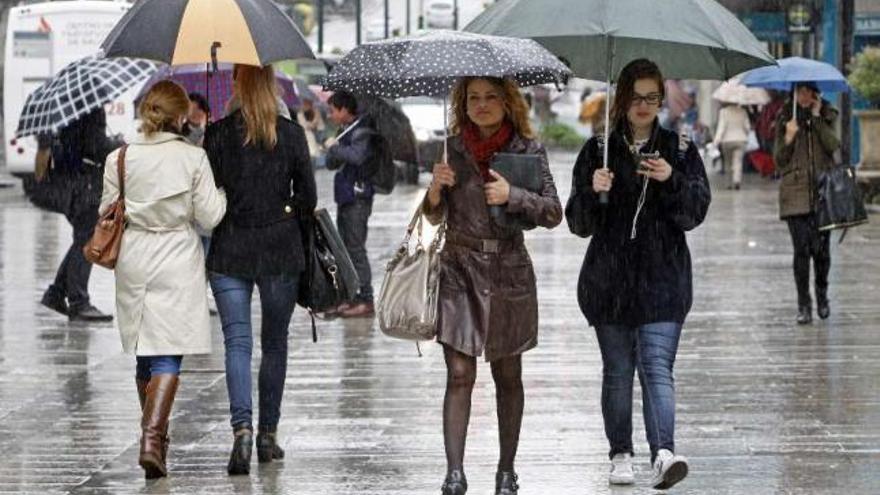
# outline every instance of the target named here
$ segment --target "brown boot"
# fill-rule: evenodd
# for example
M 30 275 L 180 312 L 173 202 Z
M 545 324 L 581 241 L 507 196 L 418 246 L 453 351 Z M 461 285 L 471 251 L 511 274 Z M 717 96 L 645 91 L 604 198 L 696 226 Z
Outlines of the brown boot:
M 140 406 L 142 413 L 142 420 L 143 418 L 143 410 L 146 397 L 146 388 L 150 380 L 144 380 L 136 379 Z M 170 442 L 170 438 L 167 431 L 170 427 L 170 420 L 163 438 L 163 449 L 162 447 L 163 455 L 163 462 L 167 462 L 167 453 Z
M 178 376 L 173 374 L 160 374 L 152 377 L 146 388 L 145 399 L 142 421 L 142 434 L 139 461 L 140 466 L 145 470 L 145 478 L 152 479 L 167 476 L 164 447 L 170 413 L 179 382 Z

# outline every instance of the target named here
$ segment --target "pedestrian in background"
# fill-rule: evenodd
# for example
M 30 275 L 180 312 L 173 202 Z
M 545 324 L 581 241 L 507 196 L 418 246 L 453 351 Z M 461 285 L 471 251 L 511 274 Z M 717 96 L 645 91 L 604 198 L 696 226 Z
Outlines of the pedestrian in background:
M 447 459 L 447 474 L 443 486 L 443 495 L 463 495 L 467 489 L 463 460 L 478 358 L 485 352 L 496 387 L 496 403 L 499 426 L 500 457 L 496 474 L 496 495 L 516 495 L 518 488 L 514 465 L 519 439 L 524 403 L 521 354 L 537 345 L 538 321 L 536 281 L 521 229 L 497 225 L 490 212 L 491 206 L 503 206 L 508 214 L 518 215 L 531 226 L 556 227 L 562 220 L 562 211 L 543 145 L 537 142 L 528 117 L 528 107 L 515 82 L 505 79 L 483 78 L 464 78 L 453 88 L 451 129 L 453 136 L 448 139 L 448 162 L 434 165 L 433 180 L 421 209 L 431 223 L 447 222 L 446 244 L 440 258 L 441 272 L 436 340 L 443 345 L 447 371 L 447 381 L 443 412 L 444 443 Z M 496 152 L 534 155 L 539 159 L 543 185 L 540 195 L 512 185 L 488 166 Z
M 115 271 L 118 324 L 124 351 L 137 355 L 136 383 L 142 412 L 142 431 L 139 460 L 148 479 L 167 475 L 168 424 L 179 381 L 179 376 L 183 355 L 211 353 L 210 327 L 205 284 L 204 254 L 193 221 L 203 229 L 211 229 L 222 219 L 226 208 L 226 197 L 216 186 L 205 152 L 200 148 L 187 143 L 181 133 L 189 108 L 189 101 L 183 88 L 170 81 L 162 81 L 153 86 L 142 100 L 139 111 L 142 121 L 141 133 L 130 145 L 107 156 L 100 209 L 103 213 L 118 197 L 121 183 L 124 188 L 126 226 Z M 121 152 L 124 157 L 124 182 L 118 176 L 117 159 Z
M 305 254 L 300 233 L 299 217 L 312 214 L 317 203 L 315 182 L 303 128 L 289 119 L 286 107 L 278 97 L 273 67 L 235 65 L 234 70 L 234 91 L 229 115 L 207 128 L 205 144 L 217 184 L 226 190 L 230 205 L 221 223 L 214 229 L 207 261 L 210 282 L 219 311 L 224 336 L 226 379 L 234 439 L 227 470 L 230 475 L 249 474 L 253 445 L 253 418 L 251 365 L 253 342 L 251 303 L 254 285 L 259 288 L 262 317 L 260 336 L 262 355 L 259 376 L 259 422 L 256 442 L 259 463 L 283 458 L 284 452 L 276 439 L 286 375 L 288 326 L 296 303 L 300 276 L 305 267 Z
M 743 162 L 746 146 L 751 128 L 749 116 L 745 109 L 738 105 L 732 104 L 724 104 L 719 113 L 719 119 L 713 143 L 720 148 L 723 162 L 723 170 L 727 170 L 731 175 L 731 181 L 727 188 L 737 190 L 741 188 Z
M 838 111 L 822 98 L 816 84 L 806 83 L 798 86 L 793 96 L 798 106 L 797 117 L 793 115 L 793 102 L 789 101 L 782 110 L 777 123 L 774 156 L 780 177 L 780 217 L 787 222 L 794 250 L 793 266 L 798 298 L 797 324 L 808 324 L 812 322 L 812 299 L 810 293 L 810 259 L 813 263 L 815 292 L 818 316 L 822 319 L 828 318 L 830 314 L 828 295 L 828 277 L 831 262 L 830 249 L 830 232 L 819 232 L 817 219 L 818 179 L 821 174 L 834 166 L 834 153 L 840 149 L 840 141 L 835 131 Z
M 206 97 L 199 93 L 195 92 L 191 92 L 188 96 L 190 101 L 190 106 L 184 132 L 187 139 L 193 144 L 199 146 L 203 146 L 204 136 L 205 132 L 210 121 L 211 110 L 210 105 Z
M 334 199 L 337 204 L 337 228 L 356 270 L 361 285 L 355 300 L 342 304 L 333 314 L 346 318 L 372 317 L 375 313 L 373 297 L 372 275 L 366 248 L 369 218 L 372 213 L 374 189 L 365 169 L 374 152 L 371 139 L 376 131 L 371 118 L 367 114 L 359 115 L 357 99 L 346 91 L 337 91 L 328 99 L 330 120 L 341 128 L 337 138 L 330 138 L 324 143 L 327 150 L 326 160 L 328 169 L 337 171 L 334 178 Z
M 582 149 L 573 170 L 573 185 L 565 213 L 570 230 L 578 236 L 591 238 L 578 281 L 578 300 L 581 310 L 596 331 L 603 362 L 602 409 L 605 431 L 610 447 L 611 469 L 608 482 L 617 486 L 634 484 L 632 430 L 633 375 L 637 370 L 642 390 L 643 412 L 653 471 L 651 486 L 660 489 L 668 488 L 685 478 L 689 467 L 685 458 L 674 453 L 675 397 L 673 368 L 683 324 L 692 304 L 691 258 L 684 234 L 703 222 L 710 202 L 710 188 L 698 150 L 692 142 L 681 142 L 676 132 L 660 127 L 657 116 L 665 95 L 663 76 L 655 63 L 641 58 L 628 64 L 620 75 L 611 113 L 608 168 L 603 168 L 603 151 L 597 138 L 591 138 Z M 602 193 L 608 193 L 608 204 L 599 201 Z M 645 157 L 656 152 L 660 158 Z
M 112 315 L 104 313 L 91 304 L 88 287 L 92 266 L 84 257 L 83 247 L 93 234 L 98 217 L 98 207 L 101 200 L 101 184 L 104 171 L 103 165 L 108 154 L 122 144 L 122 138 L 108 138 L 106 116 L 103 108 L 97 108 L 62 129 L 52 141 L 51 153 L 54 164 L 53 180 L 63 184 L 69 197 L 65 199 L 64 215 L 73 228 L 73 241 L 57 271 L 54 281 L 43 294 L 41 304 L 66 316 L 72 321 L 112 321 Z
M 297 121 L 303 127 L 305 131 L 311 157 L 314 163 L 317 160 L 321 152 L 321 144 L 324 140 L 325 124 L 320 111 L 315 107 L 314 102 L 307 98 L 303 100 L 302 106 L 297 113 Z

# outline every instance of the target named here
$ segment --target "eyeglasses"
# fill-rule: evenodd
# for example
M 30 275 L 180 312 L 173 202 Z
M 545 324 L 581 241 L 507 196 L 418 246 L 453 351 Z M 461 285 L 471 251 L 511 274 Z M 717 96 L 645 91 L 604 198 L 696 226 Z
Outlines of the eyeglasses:
M 646 95 L 641 95 L 637 93 L 633 93 L 631 104 L 632 107 L 639 106 L 642 102 L 646 103 L 651 106 L 657 106 L 661 103 L 663 98 L 661 93 L 650 93 Z

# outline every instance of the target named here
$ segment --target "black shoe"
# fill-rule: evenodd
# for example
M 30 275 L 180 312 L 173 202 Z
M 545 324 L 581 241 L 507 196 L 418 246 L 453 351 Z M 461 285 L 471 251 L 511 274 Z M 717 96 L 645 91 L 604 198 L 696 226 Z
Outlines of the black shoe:
M 41 301 L 42 305 L 59 313 L 66 316 L 69 314 L 69 309 L 64 296 L 57 291 L 50 287 L 43 295 Z
M 811 307 L 807 306 L 800 306 L 797 317 L 797 323 L 800 325 L 804 325 L 812 323 L 812 316 Z
M 277 443 L 276 428 L 266 429 L 260 427 L 256 440 L 256 445 L 259 463 L 265 463 L 284 458 L 284 451 Z
M 517 495 L 519 487 L 517 483 L 518 477 L 516 473 L 512 471 L 498 471 L 496 474 L 496 482 L 495 495 Z
M 442 495 L 465 495 L 467 491 L 467 480 L 462 470 L 458 469 L 449 471 L 442 486 Z
M 230 457 L 227 469 L 228 475 L 248 475 L 250 470 L 250 464 L 252 455 L 253 441 L 253 428 L 249 425 L 245 425 L 236 429 L 234 434 L 235 438 Z
M 823 320 L 827 319 L 830 315 L 830 309 L 828 299 L 822 300 L 817 301 L 817 314 L 819 318 Z
M 67 314 L 70 321 L 82 321 L 105 322 L 113 321 L 113 316 L 102 312 L 92 305 L 90 304 L 83 305 L 85 306 L 70 307 Z

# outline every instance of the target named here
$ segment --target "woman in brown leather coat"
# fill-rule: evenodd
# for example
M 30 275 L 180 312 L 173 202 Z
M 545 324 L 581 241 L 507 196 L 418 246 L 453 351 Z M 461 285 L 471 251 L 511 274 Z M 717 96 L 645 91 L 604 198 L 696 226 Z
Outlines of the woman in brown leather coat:
M 500 458 L 496 475 L 496 495 L 515 495 L 518 490 L 514 468 L 524 404 L 521 376 L 521 354 L 537 345 L 538 314 L 535 277 L 530 258 L 523 241 L 522 228 L 555 227 L 562 220 L 562 210 L 543 146 L 536 141 L 528 119 L 528 106 L 512 80 L 482 78 L 464 78 L 452 92 L 452 136 L 448 141 L 448 163 L 435 164 L 433 181 L 423 204 L 423 213 L 436 225 L 446 214 L 447 228 L 446 244 L 441 256 L 441 275 L 437 329 L 439 342 L 443 345 L 448 374 L 443 414 L 444 434 L 448 471 L 443 487 L 443 495 L 460 495 L 466 492 L 467 484 L 463 471 L 463 458 L 471 405 L 471 396 L 476 375 L 476 358 L 485 352 L 495 382 L 500 444 Z M 488 166 L 496 152 L 536 155 L 540 159 L 543 188 L 540 194 L 513 186 Z M 516 219 L 517 227 L 500 226 L 494 219 L 489 209 L 496 205 Z

